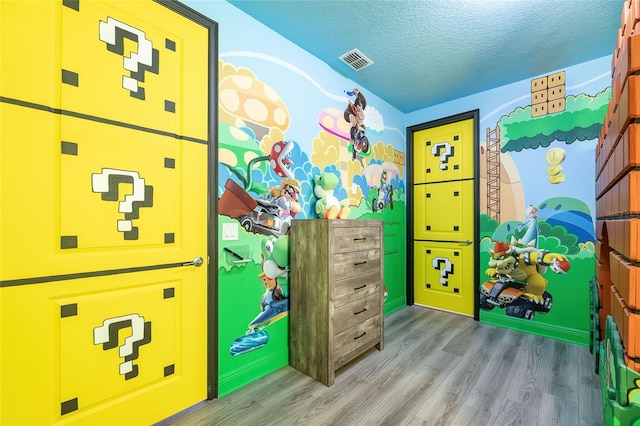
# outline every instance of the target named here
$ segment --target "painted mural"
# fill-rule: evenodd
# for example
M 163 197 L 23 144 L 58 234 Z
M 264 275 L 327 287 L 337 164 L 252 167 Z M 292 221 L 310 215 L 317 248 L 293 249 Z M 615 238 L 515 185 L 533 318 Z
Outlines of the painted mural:
M 479 186 L 481 191 L 479 224 L 480 247 L 478 296 L 484 293 L 480 321 L 585 344 L 589 342 L 589 282 L 594 273 L 594 155 L 598 135 L 611 93 L 610 56 L 513 83 L 443 104 L 404 114 L 225 2 L 187 2 L 207 16 L 222 17 L 219 52 L 219 170 L 217 194 L 219 201 L 219 391 L 221 396 L 288 364 L 288 264 L 285 246 L 289 226 L 296 220 L 323 217 L 385 220 L 385 314 L 405 306 L 406 277 L 405 128 L 478 108 L 480 112 Z M 505 300 L 487 301 L 504 286 Z
M 405 138 L 399 130 L 386 128 L 380 106 L 360 88 L 340 86 L 319 89 L 310 78 L 279 58 L 268 58 L 283 66 L 275 75 L 261 72 L 261 67 L 237 66 L 230 60 L 219 61 L 219 125 L 218 206 L 220 230 L 219 291 L 221 326 L 219 332 L 219 362 L 221 373 L 221 394 L 240 386 L 288 363 L 289 253 L 288 233 L 293 221 L 304 219 L 380 219 L 385 221 L 385 265 L 392 275 L 404 271 L 405 234 L 404 155 L 400 149 Z M 385 287 L 386 311 L 392 311 L 405 305 L 405 280 L 394 279 Z M 319 104 L 309 100 L 320 89 L 326 99 Z M 283 81 L 283 76 L 299 85 L 292 92 Z
M 500 117 L 493 126 L 486 128 L 486 140 L 481 146 L 481 261 L 480 298 L 481 320 L 497 324 L 532 330 L 553 337 L 581 341 L 588 337 L 588 285 L 594 274 L 595 237 L 594 232 L 594 207 L 592 167 L 595 146 L 611 94 L 611 87 L 606 87 L 594 93 L 566 94 L 568 84 L 579 87 L 570 72 L 562 71 L 529 81 L 531 89 L 528 105 L 517 106 Z M 548 326 L 581 330 L 578 336 L 564 336 Z M 545 328 L 511 322 L 506 318 L 542 322 Z

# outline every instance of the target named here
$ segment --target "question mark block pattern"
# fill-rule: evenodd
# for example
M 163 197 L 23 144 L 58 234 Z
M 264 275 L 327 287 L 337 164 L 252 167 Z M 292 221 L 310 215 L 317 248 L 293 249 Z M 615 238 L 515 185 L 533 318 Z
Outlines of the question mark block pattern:
M 127 247 L 161 247 L 167 244 L 179 244 L 185 235 L 179 221 L 183 217 L 188 206 L 181 204 L 181 196 L 187 195 L 189 188 L 182 188 L 181 182 L 185 173 L 191 173 L 189 162 L 200 151 L 205 155 L 205 147 L 187 143 L 183 150 L 173 139 L 146 132 L 139 132 L 123 127 L 115 127 L 89 121 L 63 117 L 63 127 L 66 141 L 74 141 L 76 153 L 70 154 L 60 153 L 61 214 L 60 235 L 77 237 L 77 248 L 82 249 L 104 249 L 120 247 L 126 242 Z M 119 228 L 124 221 L 137 230 L 137 235 L 130 237 Z M 90 221 L 86 220 L 87 212 L 92 212 Z M 196 171 L 207 173 L 196 165 Z
M 82 2 L 79 12 L 67 7 L 63 8 L 62 42 L 65 47 L 61 56 L 62 72 L 77 77 L 77 85 L 66 83 L 61 86 L 62 107 L 71 111 L 79 111 L 85 114 L 174 134 L 184 134 L 206 140 L 207 136 L 207 110 L 187 100 L 200 98 L 204 95 L 199 82 L 206 81 L 208 68 L 204 66 L 183 67 L 183 58 L 192 60 L 207 49 L 206 29 L 201 28 L 202 34 L 189 39 L 189 43 L 185 43 L 179 27 L 170 30 L 166 27 L 158 27 L 149 21 L 148 5 L 143 2 Z M 165 8 L 153 12 L 153 21 L 174 20 L 171 11 Z M 136 83 L 140 91 L 144 90 L 144 97 L 133 95 L 128 81 Z M 151 61 L 150 65 L 144 64 L 145 58 Z M 209 59 L 201 58 L 204 63 Z
M 421 132 L 416 133 L 415 147 L 414 172 L 413 178 L 415 184 L 457 180 L 474 179 L 474 151 L 468 141 L 474 141 L 474 129 L 472 125 L 458 126 L 452 125 L 446 125 L 427 129 L 429 133 L 428 139 L 423 139 Z
M 422 285 L 415 287 L 415 300 L 429 300 L 429 305 L 438 306 L 456 306 L 456 312 L 473 315 L 474 311 L 474 294 L 476 290 L 474 286 L 473 245 L 462 245 L 453 243 L 437 242 L 414 242 L 414 251 L 416 258 L 420 258 L 422 267 L 415 269 L 415 282 Z
M 176 326 L 181 302 L 177 295 L 181 291 L 183 283 L 179 280 L 165 280 L 156 272 L 155 280 L 149 281 L 148 272 L 126 279 L 126 284 L 137 283 L 138 285 L 125 285 L 98 297 L 92 294 L 54 299 L 61 313 L 57 321 L 60 328 L 60 399 L 62 403 L 76 399 L 81 407 L 95 406 L 106 402 L 115 395 L 122 395 L 129 391 L 133 383 L 138 387 L 148 387 L 183 370 L 181 347 L 178 339 L 180 335 Z M 98 339 L 104 330 L 112 335 L 106 341 Z M 88 283 L 93 287 L 103 283 L 95 282 Z
M 206 206 L 202 197 L 206 185 L 208 130 L 208 93 L 201 88 L 208 79 L 209 66 L 207 29 L 182 18 L 168 8 L 150 1 L 130 2 L 43 2 L 36 8 L 29 2 L 12 1 L 0 3 L 3 18 L 2 32 L 1 95 L 11 101 L 0 104 L 3 117 L 1 159 L 2 197 L 17 208 L 4 209 L 0 224 L 3 233 L 1 280 L 16 280 L 107 269 L 128 268 L 140 264 L 168 263 L 193 258 L 193 249 L 183 253 L 181 244 L 206 229 Z M 123 198 L 109 203 L 91 187 L 92 176 L 107 168 L 137 173 L 153 193 L 153 200 L 145 199 L 135 219 L 127 218 L 120 208 L 133 189 L 125 183 L 119 183 L 118 193 Z M 123 77 L 134 75 L 124 65 L 125 59 L 144 55 L 139 49 L 158 51 L 152 59 L 159 64 L 155 71 L 137 72 L 138 85 L 145 90 L 145 99 L 135 98 L 123 84 Z M 118 230 L 119 222 L 139 230 L 135 240 Z M 182 221 L 198 210 L 204 213 L 185 229 Z M 109 40 L 103 28 L 108 22 L 114 36 Z M 122 54 L 115 53 L 112 45 L 122 44 Z M 170 246 L 173 252 L 160 250 Z M 152 253 L 147 256 L 136 249 Z
M 181 313 L 187 307 L 196 310 L 202 295 L 189 291 L 206 272 L 203 268 L 183 268 L 80 279 L 46 284 L 46 291 L 39 285 L 6 287 L 2 289 L 3 316 L 25 319 L 19 324 L 12 324 L 11 331 L 3 332 L 2 341 L 3 424 L 21 424 L 20 420 L 32 424 L 53 424 L 63 418 L 75 418 L 85 424 L 121 424 L 123 411 L 103 411 L 101 405 L 112 406 L 114 398 L 122 399 L 123 409 L 127 414 L 127 424 L 148 424 L 146 407 L 158 402 L 148 390 L 165 389 L 173 401 L 184 403 L 189 389 L 205 387 L 205 364 L 201 354 L 206 353 L 206 321 L 197 322 L 184 333 L 179 329 Z M 94 341 L 94 330 L 104 324 L 106 319 L 139 315 L 150 327 L 151 333 L 145 335 L 132 362 L 137 368 L 137 375 L 128 381 L 118 368 L 125 360 L 119 351 L 133 331 L 129 326 L 118 331 L 116 347 L 106 349 Z M 125 395 L 133 390 L 143 399 L 125 399 Z M 184 391 L 177 392 L 169 386 L 179 381 Z M 39 383 L 41 392 L 32 391 Z M 158 409 L 159 419 L 164 418 Z
M 15 16 L 17 19 L 3 19 L 0 37 L 3 57 L 0 79 L 3 97 L 40 106 L 147 128 L 180 135 L 186 134 L 203 140 L 207 139 L 207 109 L 187 100 L 204 96 L 200 82 L 207 81 L 208 57 L 200 52 L 208 51 L 208 36 L 204 28 L 189 28 L 187 32 L 202 31 L 185 44 L 184 28 L 170 9 L 158 7 L 149 15 L 149 2 L 110 2 L 94 0 L 80 3 L 78 10 L 64 5 L 63 1 L 38 3 L 36 8 L 31 2 L 3 1 L 0 6 L 4 16 Z M 123 87 L 123 77 L 131 77 L 131 72 L 125 66 L 125 60 L 146 55 L 149 44 L 133 41 L 139 34 L 126 28 L 138 30 L 157 52 L 157 74 L 152 71 L 142 72 L 144 65 L 138 66 L 138 84 L 146 92 L 144 101 L 131 95 L 131 91 Z M 123 54 L 115 53 L 111 44 L 100 39 L 100 22 L 107 22 L 110 17 L 123 25 L 114 25 L 117 42 L 123 44 Z M 190 63 L 200 61 L 202 66 L 184 67 L 185 59 Z M 173 22 L 170 33 L 161 22 Z
M 154 1 L 83 1 L 61 0 L 40 2 L 0 1 L 0 47 L 4 58 L 0 63 L 0 140 L 0 193 L 2 208 L 0 219 L 0 322 L 12 325 L 2 330 L 1 349 L 0 420 L 2 424 L 49 424 L 78 421 L 87 424 L 123 422 L 151 424 L 206 398 L 206 294 L 207 268 L 168 268 L 207 254 L 207 190 L 210 126 L 209 75 L 217 72 L 217 63 L 210 64 L 209 28 Z M 124 359 L 118 354 L 130 332 L 125 325 L 116 335 L 117 347 L 106 350 L 94 341 L 94 331 L 111 318 L 126 324 L 127 318 L 152 330 L 132 362 L 137 367 L 135 377 L 124 378 L 119 369 Z M 93 177 L 108 174 L 120 176 L 107 183 L 107 192 Z M 138 227 L 138 234 L 125 236 L 126 228 Z M 142 204 L 126 207 L 130 195 Z M 144 195 L 136 191 L 143 180 Z
M 2 141 L 20 140 L 20 144 L 4 143 L 0 146 L 2 189 L 3 199 L 10 200 L 0 219 L 3 238 L 0 242 L 2 252 L 0 277 L 3 281 L 133 267 L 143 264 L 152 265 L 178 262 L 192 259 L 195 251 L 189 244 L 202 239 L 201 235 L 206 226 L 206 201 L 202 195 L 206 188 L 207 164 L 202 160 L 207 157 L 207 145 L 195 143 L 178 144 L 173 138 L 95 122 L 0 103 L 0 112 L 6 121 L 0 129 Z M 153 205 L 138 208 L 139 217 L 131 221 L 140 230 L 137 240 L 126 240 L 118 228 L 118 221 L 126 218 L 119 210 L 119 205 L 134 189 L 127 182 L 118 184 L 119 200 L 107 201 L 92 187 L 92 175 L 101 173 L 107 167 L 136 173 L 153 189 Z M 62 138 L 43 145 L 42 140 L 51 140 L 51 134 L 63 134 Z M 206 242 L 201 242 L 196 253 L 206 253 Z M 189 227 L 181 222 L 189 217 Z M 33 127 L 27 123 L 39 123 Z

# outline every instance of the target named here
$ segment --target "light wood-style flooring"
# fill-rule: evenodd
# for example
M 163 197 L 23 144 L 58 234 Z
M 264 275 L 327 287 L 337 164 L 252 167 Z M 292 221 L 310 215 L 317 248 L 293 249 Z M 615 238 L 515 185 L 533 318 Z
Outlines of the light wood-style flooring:
M 161 425 L 261 425 L 499 425 L 582 426 L 603 424 L 599 377 L 595 374 L 592 354 L 587 347 L 479 323 L 470 318 L 417 306 L 408 306 L 385 317 L 385 342 L 383 352 L 373 349 L 338 371 L 335 384 L 331 387 L 326 387 L 290 367 L 285 367 L 234 392 L 215 400 L 201 403 L 158 424 Z

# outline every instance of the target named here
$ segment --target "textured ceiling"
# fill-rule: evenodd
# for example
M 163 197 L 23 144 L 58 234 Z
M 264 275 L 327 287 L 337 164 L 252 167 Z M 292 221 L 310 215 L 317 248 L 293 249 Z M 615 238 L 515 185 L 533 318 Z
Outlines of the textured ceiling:
M 315 56 L 353 81 L 364 90 L 370 91 L 406 113 L 521 80 L 533 78 L 583 62 L 612 54 L 615 48 L 624 0 L 271 0 L 227 0 L 232 4 Z M 337 58 L 355 47 L 375 63 L 357 72 Z

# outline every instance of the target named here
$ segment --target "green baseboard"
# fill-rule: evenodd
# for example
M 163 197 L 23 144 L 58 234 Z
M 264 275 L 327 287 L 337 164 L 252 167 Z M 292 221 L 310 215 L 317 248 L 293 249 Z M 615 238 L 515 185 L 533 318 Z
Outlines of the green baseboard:
M 402 296 L 404 297 L 397 298 L 392 300 L 388 299 L 385 301 L 384 306 L 384 314 L 385 316 L 397 311 L 406 306 L 406 297 Z
M 230 372 L 219 377 L 218 390 L 218 397 L 221 397 L 241 388 L 246 385 L 275 371 L 289 364 L 288 350 L 288 346 L 282 350 L 276 352 L 270 356 L 261 359 L 240 369 Z
M 480 316 L 480 322 L 492 325 L 538 335 L 568 342 L 585 346 L 589 346 L 590 342 L 590 330 L 581 330 L 564 327 L 558 325 L 548 324 L 511 317 L 500 314 L 494 314 L 491 312 L 481 311 Z

